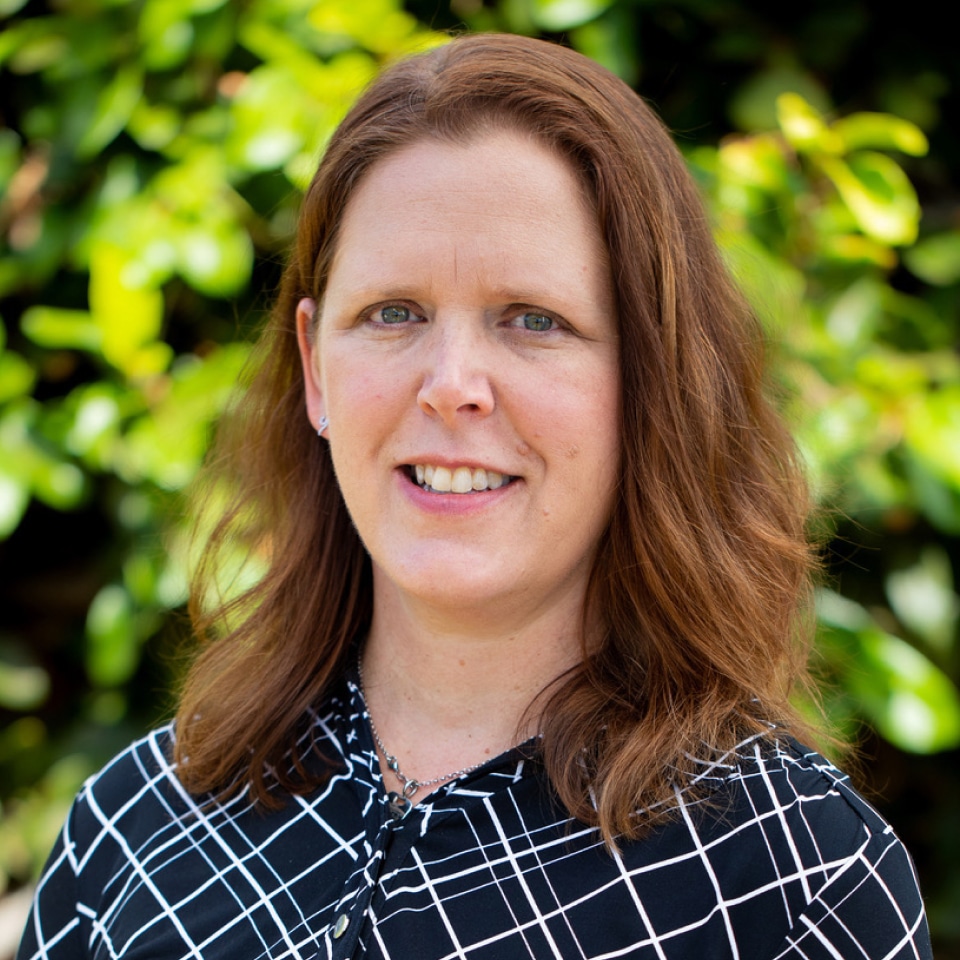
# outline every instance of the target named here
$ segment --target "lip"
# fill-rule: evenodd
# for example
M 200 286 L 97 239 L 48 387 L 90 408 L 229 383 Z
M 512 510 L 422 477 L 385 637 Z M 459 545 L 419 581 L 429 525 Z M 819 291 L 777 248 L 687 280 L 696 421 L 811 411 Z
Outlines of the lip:
M 401 464 L 394 469 L 394 478 L 403 496 L 413 503 L 416 508 L 427 513 L 451 516 L 469 515 L 482 511 L 512 495 L 522 483 L 522 478 L 517 477 L 511 482 L 495 490 L 477 491 L 467 494 L 428 492 L 411 480 L 409 474 L 412 464 Z M 474 461 L 452 461 L 443 458 L 418 460 L 414 463 L 427 463 L 437 466 L 466 466 L 472 469 L 493 469 L 481 465 Z

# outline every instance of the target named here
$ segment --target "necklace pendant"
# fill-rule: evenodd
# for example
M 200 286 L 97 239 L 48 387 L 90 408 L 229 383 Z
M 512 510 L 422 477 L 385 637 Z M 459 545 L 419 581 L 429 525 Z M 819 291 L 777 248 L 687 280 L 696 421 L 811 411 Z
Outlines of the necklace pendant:
M 404 795 L 392 791 L 387 794 L 387 805 L 389 817 L 394 820 L 401 820 L 409 813 L 413 806 L 410 800 Z

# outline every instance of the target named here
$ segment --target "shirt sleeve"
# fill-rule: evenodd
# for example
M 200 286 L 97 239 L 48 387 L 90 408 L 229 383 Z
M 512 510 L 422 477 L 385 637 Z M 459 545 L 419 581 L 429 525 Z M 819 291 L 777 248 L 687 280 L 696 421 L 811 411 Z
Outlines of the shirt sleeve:
M 934 960 L 925 914 L 912 862 L 907 852 L 889 826 L 883 832 L 871 834 L 864 844 L 813 898 L 773 955 L 773 960 L 896 960 Z
M 22 960 L 77 960 L 86 957 L 84 930 L 93 912 L 79 902 L 78 865 L 74 832 L 77 804 L 75 802 L 41 876 L 16 958 Z

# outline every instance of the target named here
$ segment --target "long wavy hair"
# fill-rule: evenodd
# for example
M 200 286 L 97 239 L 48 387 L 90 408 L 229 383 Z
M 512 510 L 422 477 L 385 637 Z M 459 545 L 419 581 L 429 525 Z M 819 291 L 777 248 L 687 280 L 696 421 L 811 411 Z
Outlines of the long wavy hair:
M 812 555 L 806 536 L 807 492 L 790 437 L 766 395 L 761 330 L 721 262 L 698 191 L 663 124 L 630 88 L 596 63 L 562 46 L 514 36 L 467 36 L 392 66 L 362 95 L 332 138 L 303 203 L 298 232 L 269 324 L 260 339 L 242 397 L 221 428 L 206 471 L 216 518 L 194 584 L 192 612 L 201 647 L 184 684 L 176 726 L 177 775 L 192 792 L 249 789 L 263 804 L 315 788 L 323 777 L 294 750 L 311 710 L 340 678 L 370 622 L 373 602 L 371 566 L 339 492 L 328 450 L 307 420 L 295 324 L 295 306 L 302 297 L 322 300 L 345 207 L 371 167 L 405 145 L 429 138 L 458 143 L 489 127 L 527 131 L 567 160 L 591 198 L 615 279 L 622 388 L 620 482 L 612 516 L 597 551 L 583 616 L 602 625 L 602 641 L 549 690 L 540 709 L 541 756 L 552 784 L 573 817 L 598 825 L 607 839 L 637 836 L 652 819 L 637 812 L 668 808 L 673 790 L 691 787 L 703 766 L 751 735 L 769 736 L 784 728 L 809 736 L 791 701 L 806 688 Z M 224 558 L 251 557 L 262 570 L 254 585 L 229 595 L 220 594 Z

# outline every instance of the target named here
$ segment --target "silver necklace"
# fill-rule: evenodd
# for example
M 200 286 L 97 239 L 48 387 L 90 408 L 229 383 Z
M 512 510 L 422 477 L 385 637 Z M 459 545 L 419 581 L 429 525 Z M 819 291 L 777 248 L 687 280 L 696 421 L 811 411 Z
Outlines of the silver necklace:
M 480 768 L 487 761 L 483 761 L 425 781 L 407 776 L 401 771 L 398 758 L 389 752 L 382 740 L 369 708 L 364 688 L 361 660 L 358 658 L 357 667 L 360 693 L 367 708 L 367 716 L 371 731 L 376 744 L 384 756 L 388 767 L 402 784 L 401 793 L 390 791 L 387 797 L 390 814 L 400 819 L 407 814 L 412 807 L 411 798 L 423 787 L 427 787 L 447 781 L 457 779 Z

